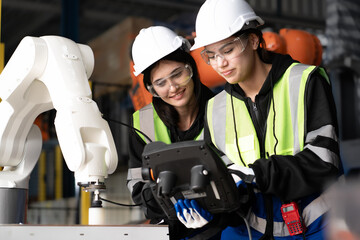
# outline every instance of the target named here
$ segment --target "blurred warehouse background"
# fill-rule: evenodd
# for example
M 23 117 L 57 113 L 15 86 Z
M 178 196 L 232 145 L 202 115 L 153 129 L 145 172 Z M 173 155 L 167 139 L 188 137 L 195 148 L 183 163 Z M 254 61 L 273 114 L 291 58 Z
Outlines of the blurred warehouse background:
M 195 19 L 197 12 L 204 0 L 29 0 L 1 0 L 1 21 L 2 65 L 5 65 L 22 39 L 26 36 L 60 35 L 71 39 L 78 43 L 87 44 L 93 49 L 95 58 L 95 69 L 89 80 L 93 91 L 93 99 L 98 103 L 100 110 L 106 117 L 128 124 L 131 114 L 148 100 L 142 95 L 135 78 L 131 73 L 130 47 L 133 40 L 141 28 L 156 25 L 166 26 L 187 37 L 191 36 L 194 30 Z M 360 2 L 356 0 L 249 0 L 250 5 L 265 21 L 264 32 L 278 33 L 283 29 L 294 29 L 304 31 L 317 37 L 321 45 L 306 51 L 308 45 L 301 43 L 300 55 L 309 52 L 320 53 L 320 64 L 326 68 L 331 77 L 338 114 L 342 155 L 346 172 L 356 174 L 360 164 L 355 160 L 360 153 L 360 29 Z M 51 111 L 40 115 L 37 122 L 43 131 L 43 152 L 36 167 L 32 173 L 30 181 L 28 222 L 36 224 L 86 224 L 87 217 L 85 209 L 89 206 L 89 196 L 82 196 L 74 181 L 73 173 L 68 170 L 58 146 L 53 124 L 55 112 Z M 110 124 L 119 156 L 118 170 L 107 179 L 106 199 L 127 204 L 132 204 L 126 185 L 127 163 L 127 128 L 111 121 Z M 137 207 L 122 207 L 105 203 L 108 224 L 127 224 L 145 222 L 143 215 Z M 222 82 L 212 83 L 212 87 L 221 88 Z

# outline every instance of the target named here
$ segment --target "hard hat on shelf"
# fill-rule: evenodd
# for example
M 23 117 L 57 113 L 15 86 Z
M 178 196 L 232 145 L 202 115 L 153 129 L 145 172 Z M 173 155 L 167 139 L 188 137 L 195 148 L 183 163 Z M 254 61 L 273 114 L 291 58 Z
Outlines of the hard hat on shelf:
M 293 59 L 305 64 L 318 65 L 321 63 L 322 55 L 322 47 L 320 42 L 318 38 L 314 35 L 306 31 L 297 29 L 290 29 L 284 28 L 279 30 L 279 35 L 285 39 L 287 52 Z
M 322 60 L 322 46 L 319 38 L 315 35 L 303 30 L 283 28 L 284 29 L 280 29 L 279 34 L 274 32 L 264 32 L 263 35 L 266 50 L 271 51 L 278 53 L 284 54 L 288 54 L 294 59 L 300 62 L 305 64 L 316 65 L 320 65 Z
M 137 36 L 134 41 L 132 48 L 132 56 L 134 64 L 134 75 L 137 76 L 143 72 L 147 68 L 165 56 L 176 50 L 181 47 L 183 47 L 185 51 L 189 51 L 190 43 L 185 39 L 174 32 L 168 28 L 161 26 L 154 26 L 142 29 Z
M 253 28 L 265 23 L 259 16 L 258 17 L 248 3 L 244 0 L 207 0 L 201 7 L 197 16 L 195 29 L 196 33 L 195 42 L 191 49 L 192 50 L 226 39 L 242 29 Z
M 130 73 L 132 80 L 132 85 L 128 92 L 132 101 L 135 112 L 148 104 L 152 102 L 152 96 L 149 92 L 145 87 L 143 81 L 143 75 L 139 74 L 141 75 L 135 76 L 134 74 L 134 70 L 133 65 L 134 67 L 133 61 L 130 61 L 129 66 Z
M 313 64 L 318 66 L 320 65 L 322 61 L 322 57 L 323 51 L 321 43 L 318 37 L 317 36 L 312 34 L 312 36 L 315 46 L 315 58 Z
M 263 33 L 263 38 L 265 42 L 265 46 L 266 50 L 271 51 L 278 53 L 285 54 L 286 52 L 286 44 L 284 38 L 277 33 L 268 31 Z

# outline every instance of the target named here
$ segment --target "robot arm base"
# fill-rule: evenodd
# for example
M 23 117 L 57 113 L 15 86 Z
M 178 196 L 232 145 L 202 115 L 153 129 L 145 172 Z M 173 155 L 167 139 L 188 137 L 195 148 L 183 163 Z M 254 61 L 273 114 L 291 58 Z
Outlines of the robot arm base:
M 97 191 L 101 192 L 106 190 L 106 186 L 104 182 L 77 182 L 78 186 L 82 187 L 84 191 L 89 192 L 93 192 Z

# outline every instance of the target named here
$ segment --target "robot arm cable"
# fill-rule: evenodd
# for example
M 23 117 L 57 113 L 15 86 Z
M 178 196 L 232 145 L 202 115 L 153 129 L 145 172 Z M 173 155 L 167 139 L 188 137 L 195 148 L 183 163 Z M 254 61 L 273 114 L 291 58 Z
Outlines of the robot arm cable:
M 126 124 L 117 120 L 115 120 L 108 118 L 105 116 L 103 116 L 104 118 L 105 119 L 110 122 L 112 122 L 122 125 L 134 130 L 139 133 L 143 135 L 149 142 L 152 142 L 152 140 L 143 132 L 138 129 L 137 129 L 132 126 L 128 124 Z

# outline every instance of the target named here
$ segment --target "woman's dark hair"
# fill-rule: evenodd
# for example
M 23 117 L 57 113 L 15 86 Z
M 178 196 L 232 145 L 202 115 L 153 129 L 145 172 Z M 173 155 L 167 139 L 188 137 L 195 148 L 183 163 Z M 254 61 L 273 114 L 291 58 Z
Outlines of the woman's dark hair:
M 266 50 L 266 46 L 265 41 L 263 37 L 263 35 L 260 29 L 256 28 L 250 28 L 248 29 L 239 31 L 233 35 L 237 37 L 243 34 L 245 34 L 247 38 L 251 33 L 252 33 L 258 36 L 259 40 L 259 45 L 257 49 L 257 52 L 260 59 L 264 62 L 269 63 L 271 58 L 271 54 L 270 52 Z
M 192 79 L 194 82 L 194 91 L 198 107 L 200 105 L 201 95 L 201 84 L 197 68 L 196 63 L 192 56 L 187 52 L 180 48 L 169 54 L 153 64 L 143 71 L 143 81 L 146 88 L 151 85 L 151 71 L 154 67 L 158 66 L 160 61 L 167 60 L 179 62 L 190 65 L 192 69 L 193 73 Z M 154 96 L 152 101 L 156 111 L 160 118 L 164 123 L 167 127 L 176 126 L 179 120 L 179 116 L 177 112 L 173 106 L 165 102 L 160 98 Z

